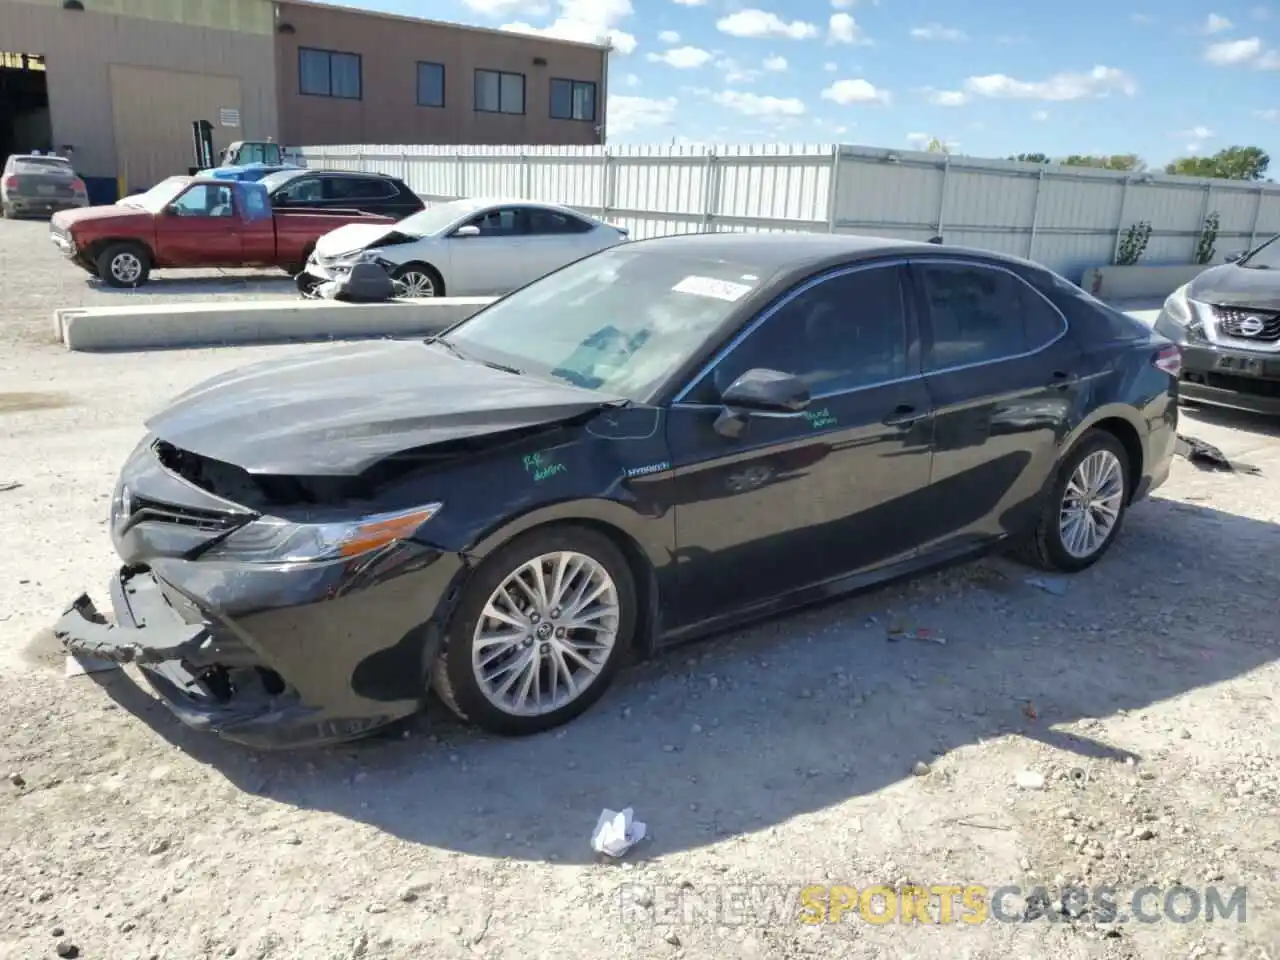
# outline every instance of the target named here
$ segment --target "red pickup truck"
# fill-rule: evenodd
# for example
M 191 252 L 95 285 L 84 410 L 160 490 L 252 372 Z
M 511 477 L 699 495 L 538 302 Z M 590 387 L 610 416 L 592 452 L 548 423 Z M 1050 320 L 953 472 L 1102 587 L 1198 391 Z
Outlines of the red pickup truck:
M 320 236 L 349 223 L 393 223 L 393 218 L 350 211 L 273 210 L 265 187 L 256 182 L 241 182 L 202 177 L 171 177 L 149 190 L 112 204 L 57 212 L 50 220 L 50 238 L 72 261 L 111 287 L 136 287 L 146 283 L 153 268 L 182 268 L 276 266 L 294 274 L 302 269 Z

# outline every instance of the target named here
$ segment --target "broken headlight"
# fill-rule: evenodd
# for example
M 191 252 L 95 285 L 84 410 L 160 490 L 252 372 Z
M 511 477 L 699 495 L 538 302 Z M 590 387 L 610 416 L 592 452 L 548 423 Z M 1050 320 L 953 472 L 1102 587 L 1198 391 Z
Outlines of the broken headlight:
M 442 504 L 434 503 L 408 510 L 373 515 L 348 521 L 317 523 L 297 523 L 273 517 L 262 517 L 243 526 L 202 554 L 202 559 L 271 564 L 276 563 L 305 563 L 356 557 L 410 536 L 441 509 Z
M 1201 309 L 1204 305 L 1188 296 L 1187 289 L 1188 285 L 1184 284 L 1168 296 L 1163 306 L 1164 313 L 1172 322 L 1186 329 L 1189 335 L 1197 337 L 1203 337 L 1204 333 L 1201 315 Z

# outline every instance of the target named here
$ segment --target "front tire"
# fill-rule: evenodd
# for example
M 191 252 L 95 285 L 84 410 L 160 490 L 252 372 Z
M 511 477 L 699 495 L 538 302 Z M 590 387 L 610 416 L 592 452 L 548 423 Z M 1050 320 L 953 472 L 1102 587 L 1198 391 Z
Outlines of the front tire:
M 438 271 L 426 264 L 410 263 L 402 266 L 393 273 L 392 279 L 396 286 L 396 296 L 400 298 L 413 299 L 444 296 L 444 282 Z
M 1079 572 L 1095 564 L 1111 547 L 1119 533 L 1129 501 L 1131 464 L 1126 449 L 1112 433 L 1094 428 L 1085 433 L 1063 460 L 1035 527 L 1018 551 L 1019 557 L 1031 565 L 1048 570 L 1069 573 Z
M 134 288 L 144 285 L 148 280 L 151 267 L 151 259 L 148 251 L 139 244 L 129 243 L 116 243 L 107 247 L 96 259 L 97 274 L 104 283 L 114 288 Z
M 567 723 L 591 707 L 606 691 L 625 657 L 635 628 L 637 600 L 634 579 L 624 556 L 607 537 L 593 530 L 570 525 L 539 529 L 514 539 L 485 561 L 470 580 L 450 624 L 447 646 L 433 672 L 433 686 L 444 702 L 461 719 L 497 735 L 520 736 L 538 733 Z

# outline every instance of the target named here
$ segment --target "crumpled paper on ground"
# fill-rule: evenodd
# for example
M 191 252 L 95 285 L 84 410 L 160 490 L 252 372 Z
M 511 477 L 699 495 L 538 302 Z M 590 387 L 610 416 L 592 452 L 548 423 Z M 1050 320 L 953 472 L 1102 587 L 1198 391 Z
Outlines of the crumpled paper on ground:
M 596 852 L 615 858 L 621 857 L 632 847 L 645 837 L 647 828 L 645 823 L 634 819 L 634 812 L 632 808 L 626 808 L 619 813 L 607 808 L 602 811 L 592 835 L 592 847 Z

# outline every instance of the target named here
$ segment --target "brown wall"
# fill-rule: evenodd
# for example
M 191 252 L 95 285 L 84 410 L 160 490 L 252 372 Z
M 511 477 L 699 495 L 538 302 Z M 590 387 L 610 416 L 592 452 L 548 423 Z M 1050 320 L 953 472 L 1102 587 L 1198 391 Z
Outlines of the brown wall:
M 602 142 L 595 126 L 604 124 L 606 54 L 599 48 L 518 35 L 303 4 L 277 3 L 277 23 L 292 25 L 294 32 L 275 34 L 281 142 L 295 146 L 347 144 L 477 144 L 590 145 Z M 360 54 L 362 58 L 362 98 L 357 101 L 299 94 L 299 46 Z M 525 74 L 525 115 L 475 112 L 474 104 L 475 69 L 491 69 Z M 595 122 L 550 119 L 550 81 L 553 77 L 597 83 L 597 116 Z M 445 65 L 445 107 L 417 106 L 417 62 L 437 62 Z M 533 65 L 534 57 L 546 59 L 546 66 Z
M 54 146 L 73 145 L 76 169 L 88 177 L 116 177 L 133 157 L 157 149 L 166 176 L 185 172 L 192 163 L 191 121 L 204 118 L 215 124 L 215 141 L 278 137 L 272 38 L 267 32 L 254 33 L 84 11 L 69 11 L 57 6 L 0 0 L 0 49 L 46 55 Z M 112 65 L 139 65 L 156 69 L 237 79 L 239 103 L 217 105 L 240 108 L 242 128 L 220 128 L 218 114 L 207 115 L 213 104 L 199 82 L 150 87 L 140 105 L 154 114 L 145 124 L 136 117 L 117 117 L 123 94 L 112 78 Z

